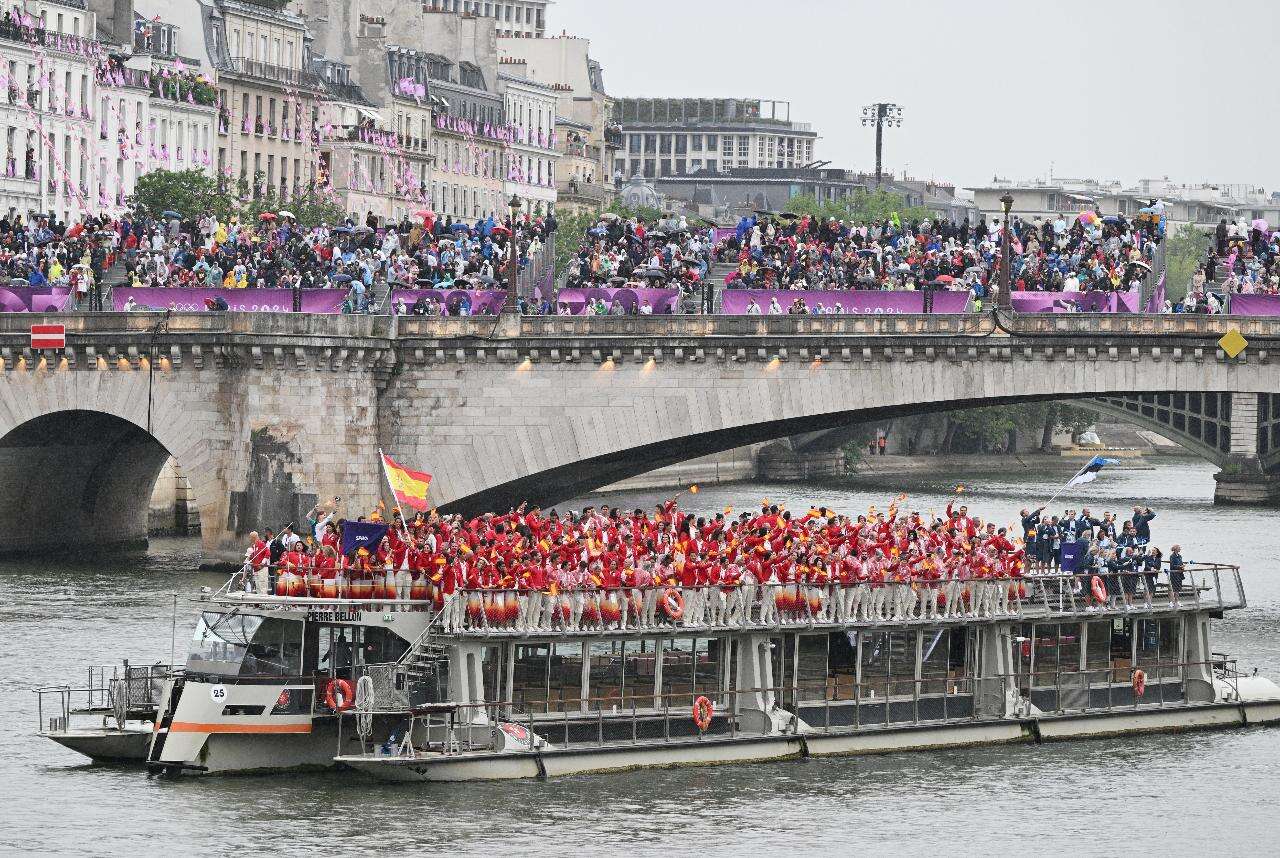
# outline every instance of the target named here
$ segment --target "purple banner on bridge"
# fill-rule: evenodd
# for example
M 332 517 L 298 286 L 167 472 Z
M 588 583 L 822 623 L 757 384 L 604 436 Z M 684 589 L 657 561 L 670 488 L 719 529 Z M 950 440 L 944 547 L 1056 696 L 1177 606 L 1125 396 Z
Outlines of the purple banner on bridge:
M 1137 313 L 1140 303 L 1140 292 L 1136 288 L 1123 292 L 1090 291 L 1086 292 L 1012 292 L 1011 299 L 1013 311 L 1023 313 L 1062 313 L 1075 311 L 1093 313 Z
M 711 240 L 713 246 L 730 237 L 736 235 L 736 229 L 732 227 L 728 228 L 717 227 L 712 229 Z
M 460 310 L 465 304 L 469 304 L 469 315 L 497 315 L 501 313 L 507 296 L 504 290 L 429 289 L 425 290 L 395 289 L 393 295 L 393 305 L 403 302 L 407 312 L 422 298 L 429 303 L 434 301 L 437 306 L 433 314 L 439 315 L 439 305 L 446 306 L 450 316 L 460 315 Z
M 1265 317 L 1280 316 L 1280 296 L 1251 294 L 1235 294 L 1230 296 L 1229 311 L 1232 315 L 1259 316 Z
M 562 288 L 556 297 L 557 305 L 563 304 L 567 306 L 571 314 L 580 315 L 584 313 L 587 302 L 601 299 L 607 308 L 612 308 L 615 302 L 620 302 L 629 314 L 636 307 L 642 307 L 647 301 L 654 314 L 668 314 L 673 312 L 680 293 L 678 289 L 637 288 L 600 288 Z
M 810 312 L 820 308 L 846 314 L 924 314 L 925 293 L 917 291 L 831 290 L 750 290 L 726 289 L 722 294 L 722 312 L 731 315 L 744 315 L 753 299 L 763 315 L 768 313 L 771 300 L 776 299 L 784 315 L 796 299 L 803 299 Z M 965 312 L 969 299 L 968 291 L 938 291 L 933 293 L 932 314 L 960 314 Z
M 208 310 L 204 299 L 221 297 L 232 311 L 292 312 L 293 308 L 293 289 L 257 289 L 129 287 L 117 287 L 112 290 L 114 311 L 126 311 L 131 297 L 135 310 L 172 310 L 185 312 Z M 331 291 L 341 298 L 342 290 L 306 290 L 311 291 Z
M 11 286 L 9 287 L 0 287 L 0 312 L 9 312 L 13 313 L 30 312 L 42 313 L 63 311 L 69 304 L 70 288 L 42 288 Z

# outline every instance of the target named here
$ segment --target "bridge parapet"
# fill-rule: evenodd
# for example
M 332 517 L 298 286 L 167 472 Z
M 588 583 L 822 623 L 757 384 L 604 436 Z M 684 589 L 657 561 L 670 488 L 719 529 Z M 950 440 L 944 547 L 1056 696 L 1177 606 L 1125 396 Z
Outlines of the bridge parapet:
M 0 340 L 11 346 L 14 340 L 26 337 L 30 324 L 61 323 L 74 338 L 157 334 L 161 336 L 290 337 L 344 339 L 454 339 L 477 338 L 496 340 L 633 337 L 659 338 L 878 337 L 948 336 L 957 337 L 1169 337 L 1215 340 L 1232 328 L 1252 339 L 1280 339 L 1280 318 L 1176 314 L 1162 315 L 1120 314 L 1019 314 L 1010 318 L 976 314 L 954 315 L 908 314 L 816 316 L 726 316 L 722 315 L 459 317 L 335 315 L 288 313 L 131 312 L 127 313 L 0 314 Z

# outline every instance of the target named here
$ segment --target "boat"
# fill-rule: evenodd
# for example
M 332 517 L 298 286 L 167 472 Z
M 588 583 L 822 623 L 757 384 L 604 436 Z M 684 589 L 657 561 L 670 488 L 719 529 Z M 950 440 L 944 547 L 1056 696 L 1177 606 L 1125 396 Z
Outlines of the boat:
M 186 664 L 90 674 L 89 686 L 42 688 L 41 735 L 101 762 L 129 761 L 160 774 L 215 774 L 341 768 L 391 782 L 499 780 L 671 766 L 701 765 L 1092 738 L 1104 736 L 1274 724 L 1280 720 L 1280 687 L 1212 648 L 1212 623 L 1247 603 L 1238 566 L 1191 563 L 1175 587 L 1166 571 L 1133 575 L 1029 574 L 1023 577 L 922 583 L 780 584 L 578 591 L 466 590 L 409 599 L 260 594 L 244 571 L 196 599 L 196 627 Z M 70 699 L 87 691 L 89 705 L 72 709 Z M 101 724 L 73 728 L 74 720 L 101 717 Z

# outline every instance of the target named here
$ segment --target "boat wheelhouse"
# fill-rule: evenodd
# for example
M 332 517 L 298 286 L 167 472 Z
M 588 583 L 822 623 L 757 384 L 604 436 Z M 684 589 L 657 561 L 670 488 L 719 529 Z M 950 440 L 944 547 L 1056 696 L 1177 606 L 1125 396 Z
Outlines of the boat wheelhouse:
M 233 772 L 343 766 L 391 781 L 500 779 L 643 767 L 889 751 L 1267 723 L 1280 720 L 1280 689 L 1268 679 L 1244 673 L 1211 646 L 1211 623 L 1247 603 L 1237 567 L 1203 563 L 1189 567 L 1176 590 L 1165 572 L 1104 580 L 1069 574 L 958 582 L 783 585 L 574 592 L 459 591 L 442 602 L 266 596 L 243 592 L 242 575 L 199 599 L 196 632 L 185 667 L 167 675 L 151 709 L 145 751 L 138 759 L 155 771 Z M 98 759 L 89 741 L 69 742 L 67 718 L 58 715 L 43 734 Z M 117 718 L 119 731 L 138 731 L 138 721 Z M 104 717 L 102 748 L 113 737 Z

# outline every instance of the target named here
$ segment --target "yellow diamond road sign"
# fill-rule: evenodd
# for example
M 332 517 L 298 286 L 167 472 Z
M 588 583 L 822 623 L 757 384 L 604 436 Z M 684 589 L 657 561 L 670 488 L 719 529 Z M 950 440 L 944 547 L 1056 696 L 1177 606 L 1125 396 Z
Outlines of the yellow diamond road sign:
M 1246 349 L 1248 342 L 1236 329 L 1230 329 L 1217 343 L 1230 358 L 1234 358 Z

